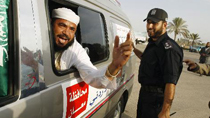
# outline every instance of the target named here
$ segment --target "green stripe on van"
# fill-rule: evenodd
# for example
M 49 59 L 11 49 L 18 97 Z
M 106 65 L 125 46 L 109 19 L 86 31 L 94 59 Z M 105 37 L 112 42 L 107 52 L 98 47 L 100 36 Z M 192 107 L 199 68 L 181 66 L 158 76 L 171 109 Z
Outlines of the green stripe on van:
M 8 92 L 8 12 L 9 0 L 0 0 L 0 97 L 6 96 Z

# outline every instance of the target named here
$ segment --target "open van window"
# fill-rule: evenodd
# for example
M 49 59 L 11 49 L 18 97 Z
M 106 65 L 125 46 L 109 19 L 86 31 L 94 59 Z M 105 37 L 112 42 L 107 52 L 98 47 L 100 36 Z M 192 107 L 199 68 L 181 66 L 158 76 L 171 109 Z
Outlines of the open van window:
M 91 10 L 68 2 L 66 3 L 62 2 L 55 0 L 57 1 L 48 1 L 49 9 L 51 31 L 51 48 L 52 46 L 51 52 L 53 69 L 56 75 L 60 75 L 59 76 L 67 74 L 72 72 L 76 69 L 72 69 L 75 67 L 67 68 L 66 70 L 60 69 L 58 65 L 60 65 L 60 60 L 62 53 L 64 53 L 66 49 L 61 50 L 60 52 L 56 51 L 55 47 L 56 47 L 55 39 L 53 28 L 53 24 L 55 20 L 52 15 L 52 13 L 53 9 L 60 8 L 66 8 L 70 9 L 74 12 L 80 17 L 80 21 L 78 25 L 77 26 L 77 30 L 75 34 L 75 36 L 73 40 L 75 40 L 81 44 L 88 54 L 89 58 L 90 56 L 90 61 L 94 64 L 96 64 L 107 60 L 109 56 L 108 36 L 105 22 L 104 17 L 101 13 Z M 71 63 L 74 60 L 70 60 Z

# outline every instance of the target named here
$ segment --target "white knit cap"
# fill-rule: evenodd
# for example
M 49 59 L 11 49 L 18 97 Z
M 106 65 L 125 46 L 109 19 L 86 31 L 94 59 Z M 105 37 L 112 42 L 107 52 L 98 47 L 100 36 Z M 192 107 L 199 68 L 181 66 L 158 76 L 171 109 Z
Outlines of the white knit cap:
M 80 20 L 80 17 L 74 13 L 71 9 L 69 9 L 62 7 L 64 8 L 58 8 L 53 10 L 52 13 L 52 17 L 55 18 L 59 18 L 67 20 L 76 24 L 77 26 Z

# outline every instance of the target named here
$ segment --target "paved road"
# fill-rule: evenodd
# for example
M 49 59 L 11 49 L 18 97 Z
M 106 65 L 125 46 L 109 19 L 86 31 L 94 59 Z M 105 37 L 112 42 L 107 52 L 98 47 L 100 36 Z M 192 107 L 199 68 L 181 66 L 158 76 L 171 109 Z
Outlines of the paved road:
M 184 64 L 183 70 L 180 78 L 176 88 L 175 98 L 171 109 L 171 113 L 176 113 L 170 117 L 173 118 L 210 118 L 210 109 L 208 108 L 208 104 L 210 100 L 210 77 L 206 76 L 201 76 L 197 74 L 187 71 L 187 66 Z M 140 86 L 137 79 L 138 74 L 139 60 L 138 58 L 136 61 L 136 68 L 134 84 L 132 92 L 127 104 L 125 111 L 122 116 L 122 118 L 136 118 L 136 110 L 138 98 L 138 94 L 139 92 Z M 187 51 L 184 51 L 184 58 L 193 60 L 196 62 L 198 62 L 199 55 L 200 54 Z M 137 48 L 144 51 L 145 45 L 139 44 L 138 43 Z

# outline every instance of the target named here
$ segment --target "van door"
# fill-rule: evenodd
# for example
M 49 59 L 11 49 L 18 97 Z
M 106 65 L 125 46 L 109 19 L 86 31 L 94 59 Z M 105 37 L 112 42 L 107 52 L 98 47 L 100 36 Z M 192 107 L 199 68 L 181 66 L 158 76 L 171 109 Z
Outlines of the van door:
M 40 27 L 39 18 L 38 5 L 36 0 L 23 0 L 20 2 L 14 1 L 10 1 L 11 11 L 13 18 L 9 22 L 12 28 L 9 29 L 13 31 L 10 34 L 12 38 L 9 38 L 9 46 L 14 53 L 10 53 L 9 58 L 10 59 L 9 63 L 11 63 L 11 68 L 14 68 L 14 71 L 10 71 L 9 75 L 17 72 L 17 76 L 13 76 L 9 84 L 13 86 L 18 89 L 12 89 L 18 92 L 15 95 L 19 96 L 17 100 L 12 102 L 12 103 L 7 105 L 0 108 L 1 117 L 10 118 L 18 117 L 25 118 L 34 118 L 41 117 L 41 102 L 40 91 L 46 88 L 44 80 L 43 69 L 39 68 L 39 66 L 43 66 L 43 62 L 42 57 L 43 57 L 42 44 Z M 9 68 L 10 70 L 10 65 Z

